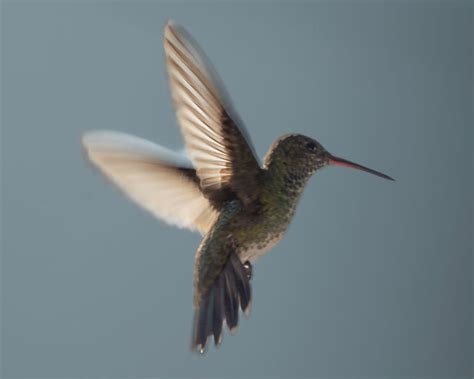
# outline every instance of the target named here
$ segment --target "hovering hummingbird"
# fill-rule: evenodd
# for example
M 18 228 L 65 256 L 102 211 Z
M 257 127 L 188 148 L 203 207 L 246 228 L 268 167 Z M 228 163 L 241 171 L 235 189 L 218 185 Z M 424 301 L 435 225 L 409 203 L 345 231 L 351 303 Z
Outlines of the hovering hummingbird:
M 330 165 L 354 168 L 391 180 L 389 176 L 331 154 L 317 140 L 298 134 L 289 134 L 281 137 L 269 148 L 262 166 L 258 160 L 243 125 L 233 108 L 222 83 L 208 59 L 189 33 L 170 20 L 164 29 L 164 46 L 169 84 L 174 105 L 186 148 L 187 156 L 170 150 L 139 138 L 111 131 L 94 131 L 84 134 L 82 141 L 85 152 L 92 163 L 136 203 L 167 223 L 200 232 L 204 236 L 196 252 L 194 275 L 194 322 L 191 348 L 204 353 L 208 337 L 213 336 L 216 347 L 222 341 L 224 320 L 231 332 L 237 328 L 240 307 L 246 314 L 250 312 L 252 264 L 280 241 L 292 219 L 299 198 L 308 180 L 315 171 Z

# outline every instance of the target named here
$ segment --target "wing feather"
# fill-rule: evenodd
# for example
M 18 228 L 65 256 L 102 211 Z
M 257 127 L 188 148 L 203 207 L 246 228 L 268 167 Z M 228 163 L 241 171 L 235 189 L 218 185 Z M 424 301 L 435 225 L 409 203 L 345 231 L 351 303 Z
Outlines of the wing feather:
M 206 196 L 215 204 L 230 197 L 237 197 L 246 205 L 258 196 L 260 166 L 244 128 L 233 109 L 221 82 L 215 71 L 203 52 L 189 34 L 181 27 L 170 21 L 165 28 L 164 46 L 171 93 L 188 153 L 196 169 L 201 188 Z
M 199 187 L 199 181 L 190 161 L 183 155 L 169 150 L 142 139 L 121 133 L 109 131 L 93 131 L 85 134 L 82 141 L 86 153 L 90 161 L 108 178 L 136 203 L 163 221 L 180 227 L 198 231 L 202 234 L 206 233 L 217 218 L 218 212 L 205 197 Z

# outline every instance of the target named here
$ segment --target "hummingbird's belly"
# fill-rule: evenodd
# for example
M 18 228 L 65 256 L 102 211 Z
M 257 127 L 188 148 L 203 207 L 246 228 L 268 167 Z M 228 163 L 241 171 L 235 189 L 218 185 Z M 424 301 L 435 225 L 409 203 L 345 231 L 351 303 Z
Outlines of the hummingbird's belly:
M 252 223 L 247 223 L 243 231 L 241 228 L 233 235 L 237 237 L 238 244 L 237 253 L 242 262 L 248 261 L 253 262 L 267 253 L 283 238 L 291 219 L 292 214 L 292 210 L 290 210 L 281 215 L 273 215 L 269 217 L 265 214 L 264 214 Z
M 236 241 L 236 252 L 242 262 L 248 261 L 253 262 L 267 253 L 282 239 L 291 221 L 295 208 L 293 203 L 289 205 L 276 207 L 262 207 L 258 212 L 248 213 L 243 207 L 238 211 L 234 215 L 228 226 L 229 235 Z
M 268 252 L 282 239 L 284 232 L 280 233 L 268 236 L 268 237 L 264 242 L 256 243 L 252 243 L 245 247 L 238 250 L 238 255 L 242 262 L 249 261 L 253 263 L 259 258 L 266 254 Z

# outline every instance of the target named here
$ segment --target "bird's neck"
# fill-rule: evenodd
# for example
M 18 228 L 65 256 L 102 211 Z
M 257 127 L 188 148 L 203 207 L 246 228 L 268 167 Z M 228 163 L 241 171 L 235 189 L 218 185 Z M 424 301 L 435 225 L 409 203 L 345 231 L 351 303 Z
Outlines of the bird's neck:
M 308 180 L 314 172 L 304 164 L 298 165 L 290 164 L 280 157 L 276 156 L 266 160 L 265 175 L 265 194 L 264 198 L 274 207 L 282 211 L 289 210 L 293 211 Z

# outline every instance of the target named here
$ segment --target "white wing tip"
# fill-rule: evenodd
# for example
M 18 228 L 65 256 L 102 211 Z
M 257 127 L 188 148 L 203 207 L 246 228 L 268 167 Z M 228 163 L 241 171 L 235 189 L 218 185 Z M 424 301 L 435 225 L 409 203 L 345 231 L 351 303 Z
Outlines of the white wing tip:
M 121 142 L 125 139 L 132 138 L 137 138 L 127 134 L 119 132 L 107 130 L 94 130 L 92 131 L 88 131 L 83 134 L 81 139 L 82 145 L 86 148 L 99 145 L 108 145 Z
M 103 150 L 116 150 L 117 148 L 124 147 L 124 141 L 127 141 L 127 138 L 132 137 L 123 133 L 105 130 L 96 130 L 90 131 L 84 133 L 81 138 L 81 142 L 82 148 L 86 155 L 90 158 L 93 151 L 98 149 Z M 125 145 L 129 145 L 126 142 Z
M 168 19 L 165 25 L 165 29 L 171 28 L 171 29 L 178 24 L 176 22 L 174 19 Z
M 171 37 L 172 33 L 176 33 L 178 28 L 180 28 L 179 24 L 174 21 L 173 19 L 169 19 L 165 24 L 164 33 L 165 40 L 167 40 Z
M 108 130 L 95 130 L 84 133 L 81 139 L 82 147 L 87 157 L 90 159 L 94 152 L 101 152 L 116 153 L 134 156 L 139 156 L 182 167 L 192 167 L 192 163 L 184 153 L 171 150 L 142 138 L 120 132 Z

